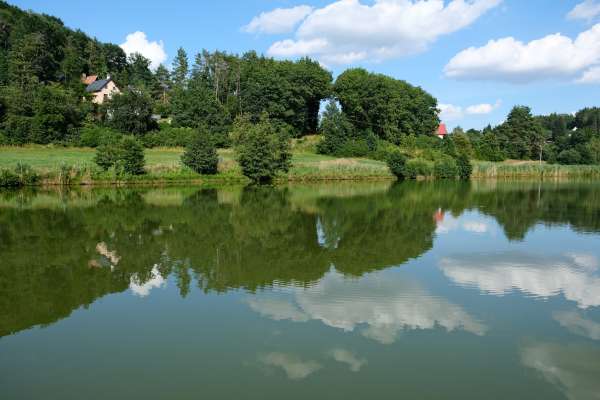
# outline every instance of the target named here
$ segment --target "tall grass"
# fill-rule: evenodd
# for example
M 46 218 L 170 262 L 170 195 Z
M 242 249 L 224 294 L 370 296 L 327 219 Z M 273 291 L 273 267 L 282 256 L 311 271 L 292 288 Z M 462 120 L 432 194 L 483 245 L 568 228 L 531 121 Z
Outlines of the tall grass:
M 473 178 L 489 178 L 493 179 L 500 178 L 575 178 L 600 178 L 600 165 L 563 165 L 549 164 L 527 163 L 512 164 L 506 163 L 478 162 L 474 164 L 473 173 Z

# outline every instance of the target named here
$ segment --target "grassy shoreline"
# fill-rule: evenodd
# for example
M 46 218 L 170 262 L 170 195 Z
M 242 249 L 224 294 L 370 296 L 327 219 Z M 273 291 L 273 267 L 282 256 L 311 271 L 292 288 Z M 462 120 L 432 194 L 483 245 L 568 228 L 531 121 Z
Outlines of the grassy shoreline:
M 183 152 L 183 148 L 158 148 L 146 150 L 146 174 L 124 178 L 101 170 L 93 163 L 94 149 L 88 148 L 70 148 L 47 146 L 35 146 L 17 147 L 1 146 L 0 151 L 0 169 L 14 169 L 18 163 L 28 164 L 41 178 L 36 185 L 41 186 L 124 186 L 128 185 L 151 186 L 175 185 L 179 184 L 210 185 L 245 184 L 249 182 L 242 174 L 240 169 L 234 159 L 233 152 L 228 149 L 219 150 L 219 173 L 211 176 L 199 175 L 180 165 L 180 157 Z M 275 179 L 276 183 L 297 182 L 361 181 L 395 180 L 384 162 L 361 158 L 338 158 L 316 154 L 307 149 L 294 150 L 292 167 L 287 174 L 281 174 Z M 474 161 L 472 179 L 581 179 L 600 179 L 600 166 L 583 165 L 579 166 L 551 165 L 542 163 L 522 161 L 511 161 L 499 163 Z

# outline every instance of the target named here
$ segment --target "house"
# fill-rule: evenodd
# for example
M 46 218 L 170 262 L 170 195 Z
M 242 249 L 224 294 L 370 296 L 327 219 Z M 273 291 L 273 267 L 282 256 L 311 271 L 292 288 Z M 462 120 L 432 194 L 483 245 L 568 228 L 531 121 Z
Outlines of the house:
M 96 75 L 88 76 L 82 75 L 82 83 L 87 84 L 86 92 L 92 95 L 92 102 L 96 104 L 103 104 L 106 100 L 110 99 L 113 95 L 121 93 L 120 90 L 109 76 L 106 79 L 98 80 Z
M 435 135 L 439 137 L 440 139 L 444 139 L 444 137 L 448 135 L 448 133 L 446 125 L 443 123 L 441 123 L 437 129 L 435 133 Z

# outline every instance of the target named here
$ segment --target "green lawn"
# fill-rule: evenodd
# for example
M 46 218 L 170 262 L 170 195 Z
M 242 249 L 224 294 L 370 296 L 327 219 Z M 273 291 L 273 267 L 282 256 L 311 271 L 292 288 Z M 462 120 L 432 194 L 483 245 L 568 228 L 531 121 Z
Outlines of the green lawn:
M 0 168 L 12 168 L 19 162 L 31 165 L 33 167 L 41 170 L 52 169 L 64 163 L 69 165 L 78 166 L 89 164 L 93 164 L 95 150 L 90 148 L 75 148 L 53 147 L 38 146 L 12 147 L 2 146 L 0 149 Z M 146 161 L 149 166 L 162 165 L 178 165 L 180 156 L 183 151 L 182 149 L 172 148 L 174 149 L 152 149 L 146 150 Z
M 349 158 L 338 158 L 311 153 L 302 148 L 301 152 L 294 152 L 292 162 L 292 169 L 288 175 L 289 179 L 309 180 L 320 179 L 339 179 L 391 177 L 385 163 L 367 159 Z M 40 172 L 56 170 L 61 164 L 77 167 L 94 166 L 93 161 L 95 150 L 88 148 L 70 148 L 47 146 L 29 146 L 21 147 L 1 146 L 0 151 L 0 168 L 14 168 L 19 162 L 30 165 Z M 180 159 L 183 149 L 179 148 L 157 148 L 146 150 L 146 164 L 149 171 L 153 172 L 177 169 L 180 165 Z M 220 159 L 220 168 L 222 172 L 228 171 L 235 175 L 240 173 L 234 158 L 233 151 L 229 149 L 220 149 L 219 153 Z

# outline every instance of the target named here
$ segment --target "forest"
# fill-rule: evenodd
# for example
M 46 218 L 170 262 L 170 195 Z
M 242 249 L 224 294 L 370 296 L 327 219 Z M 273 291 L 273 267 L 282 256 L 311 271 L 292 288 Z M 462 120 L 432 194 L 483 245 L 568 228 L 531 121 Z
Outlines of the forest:
M 269 179 L 277 172 L 289 169 L 289 152 L 285 145 L 289 139 L 318 134 L 320 139 L 316 149 L 319 153 L 340 157 L 363 157 L 387 161 L 397 176 L 432 175 L 460 175 L 461 159 L 490 161 L 517 160 L 536 160 L 569 165 L 582 164 L 600 164 L 600 107 L 589 107 L 572 114 L 533 115 L 527 106 L 515 106 L 502 124 L 480 130 L 457 128 L 442 141 L 434 134 L 440 122 L 437 99 L 421 88 L 404 81 L 358 68 L 348 69 L 335 78 L 316 61 L 306 58 L 290 61 L 274 60 L 251 51 L 241 55 L 203 50 L 191 57 L 180 47 L 170 68 L 161 65 L 153 71 L 149 60 L 138 54 L 127 55 L 118 45 L 98 41 L 81 31 L 68 28 L 56 17 L 24 11 L 0 0 L 0 145 L 18 146 L 33 144 L 99 148 L 98 165 L 106 169 L 114 168 L 128 157 L 122 153 L 131 147 L 182 146 L 192 147 L 183 163 L 198 172 L 214 171 L 215 148 L 233 147 L 244 173 L 256 180 Z M 94 104 L 81 78 L 90 75 L 112 79 L 121 90 L 102 104 Z M 143 172 L 143 159 L 135 165 L 124 170 Z M 271 158 L 258 166 L 257 159 Z M 134 138 L 123 142 L 125 135 Z

